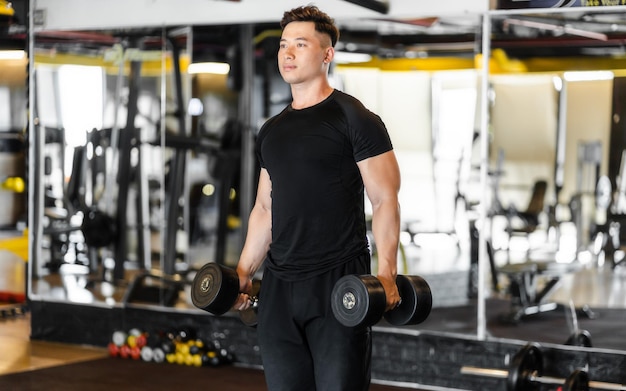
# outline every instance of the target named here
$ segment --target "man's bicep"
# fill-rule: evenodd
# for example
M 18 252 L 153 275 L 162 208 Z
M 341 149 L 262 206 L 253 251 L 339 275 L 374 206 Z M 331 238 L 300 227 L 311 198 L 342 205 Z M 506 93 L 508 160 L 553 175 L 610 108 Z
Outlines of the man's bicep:
M 373 203 L 377 202 L 381 199 L 391 195 L 395 197 L 399 191 L 400 187 L 400 173 L 397 161 L 393 151 L 389 151 L 382 154 L 362 160 L 358 164 L 368 196 Z
M 257 190 L 256 200 L 255 203 L 260 207 L 266 210 L 271 210 L 271 188 L 272 190 L 271 180 L 269 174 L 265 168 L 261 168 Z

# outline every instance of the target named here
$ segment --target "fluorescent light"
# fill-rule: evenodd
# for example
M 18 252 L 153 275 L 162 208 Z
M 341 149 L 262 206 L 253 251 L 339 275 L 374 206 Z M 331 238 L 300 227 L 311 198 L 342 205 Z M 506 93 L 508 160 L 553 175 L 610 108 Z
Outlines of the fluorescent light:
M 358 63 L 362 63 L 371 61 L 372 57 L 371 55 L 364 53 L 345 52 L 341 51 L 336 51 L 334 57 L 334 62 L 338 64 Z
M 26 54 L 24 50 L 0 50 L 0 60 L 18 60 L 26 58 Z
M 228 74 L 230 70 L 230 66 L 226 63 L 210 62 L 206 62 L 204 63 L 193 63 L 189 65 L 188 69 L 188 73 L 192 74 L 207 73 L 224 75 Z
M 615 77 L 612 71 L 570 71 L 564 73 L 564 79 L 569 82 L 584 81 L 590 81 L 611 80 Z

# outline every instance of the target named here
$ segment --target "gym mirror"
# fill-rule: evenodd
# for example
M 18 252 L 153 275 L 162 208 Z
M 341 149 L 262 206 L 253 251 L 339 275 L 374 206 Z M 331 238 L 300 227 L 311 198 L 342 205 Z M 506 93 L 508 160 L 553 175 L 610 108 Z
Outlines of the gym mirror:
M 30 263 L 32 296 L 83 303 L 120 303 L 125 287 L 143 273 L 177 267 L 179 253 L 163 254 L 160 250 L 169 238 L 168 224 L 182 228 L 183 214 L 177 200 L 183 196 L 177 175 L 181 170 L 178 156 L 187 152 L 176 143 L 178 135 L 182 140 L 188 120 L 182 97 L 190 95 L 190 87 L 186 73 L 187 63 L 187 29 L 157 30 L 73 32 L 39 32 L 34 36 L 31 78 L 34 99 L 31 106 L 34 130 L 30 157 L 34 178 L 32 231 L 34 236 L 33 258 Z M 177 189 L 171 198 L 164 197 L 169 186 Z M 173 229 L 176 235 L 182 229 Z
M 539 325 L 560 330 L 551 342 L 564 343 L 572 333 L 589 325 L 585 317 L 622 310 L 624 295 L 605 284 L 622 270 L 618 223 L 622 212 L 621 153 L 624 142 L 617 132 L 620 114 L 612 103 L 619 95 L 621 63 L 605 63 L 608 47 L 581 46 L 575 66 L 536 48 L 539 43 L 550 42 L 551 33 L 531 27 L 538 20 L 557 26 L 564 21 L 561 14 L 535 15 L 493 12 L 490 17 L 492 31 L 490 71 L 486 96 L 481 95 L 481 71 L 476 64 L 480 20 L 418 20 L 411 28 L 394 22 L 342 21 L 343 39 L 332 74 L 336 87 L 356 96 L 384 119 L 395 144 L 402 171 L 403 232 L 398 271 L 425 276 L 433 288 L 434 308 L 430 319 L 418 327 L 464 334 L 476 334 L 476 288 L 473 270 L 478 259 L 476 234 L 480 228 L 488 243 L 487 330 L 490 336 L 537 339 Z M 161 31 L 128 31 L 36 36 L 34 40 L 35 150 L 37 217 L 31 229 L 40 236 L 37 262 L 31 262 L 31 294 L 48 299 L 113 304 L 135 299 L 161 306 L 189 306 L 175 279 L 206 261 L 235 262 L 244 223 L 240 200 L 251 189 L 241 188 L 239 175 L 251 175 L 238 165 L 242 160 L 239 138 L 252 131 L 241 123 L 241 79 L 237 77 L 242 53 L 237 51 L 240 26 L 206 27 Z M 275 69 L 276 26 L 256 26 L 253 36 L 256 49 L 251 123 L 256 124 L 280 110 L 289 101 L 289 92 Z M 488 115 L 488 181 L 483 189 L 480 180 L 482 115 Z M 228 74 L 187 68 L 185 58 L 195 63 L 230 65 Z M 600 280 L 598 296 L 579 295 L 577 285 Z M 610 333 L 592 335 L 594 347 L 615 348 Z M 439 42 L 446 31 L 430 35 L 443 25 L 457 30 L 452 42 Z M 487 222 L 479 222 L 478 207 L 488 193 Z M 479 111 L 482 98 L 488 100 L 488 113 Z M 611 71 L 596 73 L 571 73 L 575 70 Z M 602 17 L 619 18 L 621 14 L 602 13 Z M 77 111 L 90 114 L 78 122 Z M 177 56 L 183 66 L 177 71 L 174 65 Z M 410 42 L 419 33 L 420 45 Z M 589 30 L 588 20 L 579 27 Z
M 616 40 L 620 33 L 609 26 L 618 26 L 625 16 L 620 12 L 565 9 L 541 15 L 535 12 L 492 12 L 491 17 L 491 53 L 489 93 L 489 188 L 490 200 L 485 231 L 492 291 L 497 294 L 487 300 L 487 313 L 500 302 L 498 295 L 505 294 L 507 304 L 496 317 L 489 318 L 489 335 L 502 336 L 502 325 L 509 324 L 517 329 L 519 338 L 532 340 L 539 334 L 544 334 L 557 343 L 583 344 L 625 350 L 625 346 L 611 330 L 622 321 L 624 311 L 622 231 L 620 224 L 623 215 L 621 182 L 624 139 L 620 129 L 623 61 L 614 54 L 622 50 Z M 590 332 L 591 337 L 576 339 L 585 331 Z
M 40 235 L 37 262 L 31 263 L 33 297 L 84 303 L 116 304 L 136 298 L 161 306 L 188 306 L 188 294 L 178 291 L 177 279 L 211 259 L 228 264 L 236 262 L 244 221 L 240 200 L 248 189 L 239 187 L 240 175 L 250 175 L 238 166 L 242 160 L 239 140 L 289 103 L 289 90 L 275 68 L 279 33 L 275 25 L 254 26 L 255 66 L 251 108 L 253 129 L 246 129 L 241 123 L 241 52 L 237 50 L 242 26 L 195 26 L 191 29 L 40 33 L 34 37 L 34 74 L 36 141 L 38 192 L 34 233 Z M 478 19 L 453 18 L 449 23 L 432 19 L 417 21 L 413 27 L 394 22 L 342 21 L 342 40 L 331 76 L 336 87 L 356 96 L 385 120 L 397 150 L 403 173 L 403 238 L 398 257 L 400 274 L 421 274 L 430 280 L 439 307 L 451 312 L 473 300 L 469 287 L 469 221 L 477 218 L 470 209 L 477 199 L 476 150 L 478 74 L 474 65 Z M 475 312 L 470 309 L 450 332 L 475 334 Z M 179 45 L 178 57 L 194 62 L 180 71 L 181 82 L 176 79 L 174 42 Z M 441 46 L 436 36 L 421 33 L 458 30 L 451 42 Z M 226 74 L 202 67 L 212 65 L 231 66 Z M 414 43 L 415 37 L 432 41 L 424 46 Z M 163 289 L 153 297 L 152 283 Z

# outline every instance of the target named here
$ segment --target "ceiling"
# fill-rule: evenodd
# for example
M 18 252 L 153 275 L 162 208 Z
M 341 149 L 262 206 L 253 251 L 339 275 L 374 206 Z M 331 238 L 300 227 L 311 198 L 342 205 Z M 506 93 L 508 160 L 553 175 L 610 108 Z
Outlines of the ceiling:
M 548 10 L 542 13 L 534 13 L 527 11 L 490 12 L 491 28 L 490 44 L 492 49 L 503 49 L 511 58 L 550 57 L 596 57 L 619 56 L 626 54 L 626 11 L 612 12 L 606 9 L 600 10 L 594 7 L 583 10 Z M 364 21 L 344 22 L 342 28 L 342 35 L 345 46 L 349 44 L 355 50 L 373 52 L 383 57 L 437 55 L 471 56 L 480 51 L 482 36 L 482 22 L 478 17 L 462 16 L 455 18 L 429 18 L 406 20 L 375 19 Z
M 626 56 L 626 11 L 613 12 L 604 9 L 612 7 L 592 7 L 584 9 L 544 10 L 539 14 L 524 10 L 489 13 L 492 25 L 491 48 L 504 50 L 510 58 L 553 57 L 609 57 Z M 413 19 L 389 19 L 382 12 L 380 17 L 363 20 L 337 20 L 342 33 L 337 50 L 372 54 L 385 58 L 412 58 L 441 56 L 472 57 L 481 50 L 481 18 L 476 15 L 462 15 L 458 17 L 436 17 Z M 37 42 L 61 50 L 74 50 L 94 51 L 125 39 L 138 39 L 143 36 L 143 44 L 150 43 L 145 37 L 154 37 L 155 44 L 160 44 L 161 29 L 143 29 L 87 32 L 48 31 L 38 35 Z M 229 48 L 239 43 L 239 27 L 234 25 L 222 26 L 194 26 L 194 58 L 225 56 Z M 25 47 L 26 35 L 24 29 L 8 27 L 6 20 L 0 32 L 0 48 Z M 254 34 L 262 50 L 265 46 L 261 42 L 273 45 L 280 31 L 277 24 L 260 24 L 255 26 Z
M 620 56 L 625 54 L 626 34 L 626 12 L 617 12 L 597 11 L 592 7 L 582 11 L 575 10 L 564 13 L 525 14 L 521 15 L 509 14 L 497 15 L 493 17 L 492 47 L 504 49 L 510 57 L 518 58 L 564 56 L 595 57 Z

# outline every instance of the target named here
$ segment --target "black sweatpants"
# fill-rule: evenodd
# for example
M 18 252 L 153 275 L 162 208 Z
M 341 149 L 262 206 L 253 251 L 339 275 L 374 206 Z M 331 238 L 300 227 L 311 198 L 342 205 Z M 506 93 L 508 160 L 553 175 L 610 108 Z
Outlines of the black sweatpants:
M 346 274 L 368 274 L 370 269 L 369 264 L 369 256 L 364 256 L 359 259 L 336 268 L 319 276 L 302 281 L 293 282 L 281 280 L 265 269 L 259 300 L 257 331 L 266 381 L 270 391 L 364 391 L 369 389 L 371 374 L 371 327 L 354 328 L 343 326 L 334 317 L 331 306 L 331 293 L 336 281 Z

